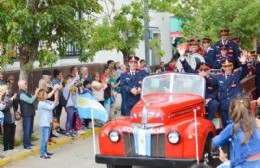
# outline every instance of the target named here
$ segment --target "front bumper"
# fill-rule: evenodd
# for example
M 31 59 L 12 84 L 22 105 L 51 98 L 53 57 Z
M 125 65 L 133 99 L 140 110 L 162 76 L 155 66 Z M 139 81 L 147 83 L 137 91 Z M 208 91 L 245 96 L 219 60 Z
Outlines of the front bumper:
M 97 154 L 95 157 L 96 164 L 97 163 L 101 163 L 105 164 L 126 166 L 129 165 L 145 166 L 160 167 L 164 167 L 175 168 L 173 167 L 180 168 L 186 168 L 190 166 L 195 163 L 196 163 L 196 160 L 194 159 L 175 159 L 159 158 L 141 157 L 128 157 L 112 156 L 108 156 Z

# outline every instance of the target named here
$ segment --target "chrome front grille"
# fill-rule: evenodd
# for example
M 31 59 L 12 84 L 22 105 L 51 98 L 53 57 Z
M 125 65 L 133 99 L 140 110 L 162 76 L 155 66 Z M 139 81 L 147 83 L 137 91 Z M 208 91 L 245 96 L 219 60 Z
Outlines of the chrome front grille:
M 165 157 L 165 134 L 156 134 L 151 136 L 151 157 Z M 134 137 L 132 133 L 123 133 L 123 140 L 124 140 L 126 156 L 133 157 L 138 157 L 138 153 L 137 155 L 135 151 Z

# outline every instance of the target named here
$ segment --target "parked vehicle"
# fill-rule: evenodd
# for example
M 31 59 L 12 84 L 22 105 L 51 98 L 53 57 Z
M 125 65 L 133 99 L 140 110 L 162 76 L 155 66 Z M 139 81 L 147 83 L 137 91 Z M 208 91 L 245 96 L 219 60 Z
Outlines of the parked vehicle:
M 130 116 L 112 121 L 108 123 L 100 130 L 99 137 L 99 142 L 100 154 L 96 154 L 96 162 L 106 164 L 108 168 L 129 168 L 133 165 L 165 167 L 187 167 L 197 161 L 204 162 L 210 162 L 212 158 L 210 152 L 211 140 L 216 134 L 216 130 L 214 124 L 205 118 L 205 107 L 204 103 L 205 87 L 205 81 L 203 77 L 196 75 L 172 73 L 156 75 L 144 78 L 142 85 L 142 90 L 141 99 L 133 108 Z

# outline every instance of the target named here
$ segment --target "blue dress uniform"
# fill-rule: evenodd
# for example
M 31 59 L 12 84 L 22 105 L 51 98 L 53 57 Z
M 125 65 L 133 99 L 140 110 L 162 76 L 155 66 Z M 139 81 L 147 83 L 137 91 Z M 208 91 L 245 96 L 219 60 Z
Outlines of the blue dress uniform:
M 217 80 L 219 88 L 220 96 L 219 95 L 220 103 L 220 108 L 222 119 L 223 126 L 224 128 L 227 124 L 228 119 L 229 121 L 229 106 L 232 99 L 236 96 L 241 93 L 240 82 L 243 78 L 247 76 L 248 72 L 248 68 L 246 64 L 242 64 L 241 67 L 234 70 L 233 70 L 232 74 L 228 75 L 224 73 L 217 74 L 217 75 L 213 77 Z M 232 64 L 232 61 L 230 60 L 226 61 L 230 64 Z M 225 61 L 224 59 L 222 62 L 222 64 L 224 60 Z
M 214 49 L 210 47 L 210 49 L 209 47 L 205 54 L 204 59 L 205 59 L 205 63 L 207 64 L 212 68 L 214 68 L 215 63 L 216 59 L 216 55 Z
M 205 59 L 205 63 L 209 65 L 211 67 L 209 68 L 214 68 L 216 57 L 216 55 L 214 49 L 209 46 L 205 52 L 204 59 Z M 209 38 L 203 38 L 203 43 L 208 43 L 210 46 L 210 44 L 212 40 Z
M 122 113 L 122 115 L 126 115 L 129 116 L 133 107 L 140 99 L 140 93 L 139 95 L 135 95 L 131 93 L 131 89 L 141 87 L 142 84 L 141 83 L 143 79 L 147 74 L 148 73 L 144 70 L 137 70 L 139 69 L 135 70 L 134 74 L 131 74 L 130 71 L 128 71 L 124 73 L 122 73 L 120 78 L 121 90 L 122 88 L 125 92 L 124 98 L 123 102 L 125 103 L 125 107 L 126 109 L 125 113 Z
M 215 114 L 218 110 L 219 108 L 218 91 L 218 84 L 215 78 L 211 75 L 210 75 L 206 77 L 206 94 L 205 98 L 208 99 L 210 99 L 206 108 L 206 110 L 208 114 L 207 118 L 210 120 L 212 120 L 213 119 Z
M 213 67 L 215 68 L 213 69 L 221 69 L 222 65 L 221 66 L 221 61 L 224 60 L 222 59 L 226 57 L 222 57 L 222 55 L 221 54 L 217 54 L 216 56 L 215 63 Z
M 208 75 L 210 76 L 205 77 L 206 83 L 206 88 L 205 99 L 210 99 L 206 108 L 207 116 L 208 119 L 211 120 L 214 118 L 214 115 L 217 111 L 219 107 L 218 94 L 218 84 L 216 80 L 217 79 L 214 79 L 212 75 Z M 189 64 L 188 64 L 186 60 L 182 60 L 184 61 L 181 61 L 183 67 L 185 71 L 185 72 L 190 73 L 199 73 L 199 72 L 191 68 Z M 201 64 L 200 67 L 200 69 L 210 69 L 209 65 L 205 64 Z
M 216 56 L 215 63 L 213 67 L 215 68 L 213 69 L 221 69 L 222 65 L 222 60 L 224 60 L 228 58 L 228 57 L 233 60 L 231 61 L 234 62 L 233 54 L 233 50 L 229 50 L 228 52 L 228 46 L 226 45 L 220 45 L 220 50 L 224 50 L 227 51 L 226 55 L 217 54 Z
M 240 57 L 241 52 L 237 44 L 230 40 L 223 41 L 221 40 L 217 42 L 216 42 L 213 48 L 216 54 L 220 54 L 220 46 L 222 45 L 226 45 L 228 46 L 228 50 L 232 50 L 233 52 L 233 57 L 234 63 L 233 61 L 234 67 L 235 70 L 236 68 L 240 67 L 240 62 L 238 58 Z M 228 35 L 229 37 L 229 31 L 228 29 L 224 29 L 222 30 L 221 31 L 221 35 Z

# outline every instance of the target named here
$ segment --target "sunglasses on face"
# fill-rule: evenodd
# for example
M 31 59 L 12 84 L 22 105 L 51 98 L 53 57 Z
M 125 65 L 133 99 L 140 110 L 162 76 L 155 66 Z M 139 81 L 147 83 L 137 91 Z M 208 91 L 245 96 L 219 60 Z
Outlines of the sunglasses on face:
M 198 70 L 206 72 L 210 69 L 205 69 L 202 68 Z

